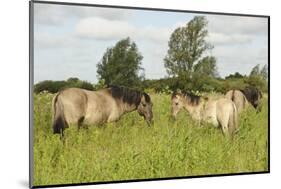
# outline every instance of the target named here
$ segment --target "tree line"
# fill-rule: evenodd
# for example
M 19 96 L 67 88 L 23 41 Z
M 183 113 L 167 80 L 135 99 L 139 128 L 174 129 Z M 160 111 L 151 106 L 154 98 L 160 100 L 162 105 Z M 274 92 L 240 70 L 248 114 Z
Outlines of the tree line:
M 206 41 L 208 34 L 207 28 L 208 24 L 206 17 L 202 16 L 196 16 L 185 25 L 174 30 L 170 37 L 168 44 L 168 50 L 166 55 L 163 60 L 167 72 L 170 77 L 155 80 L 145 79 L 144 69 L 142 66 L 142 61 L 143 57 L 136 44 L 129 37 L 119 41 L 112 47 L 107 48 L 102 58 L 97 65 L 97 69 L 98 83 L 94 85 L 85 81 L 81 81 L 77 78 L 70 78 L 66 81 L 44 81 L 35 85 L 34 90 L 37 93 L 45 90 L 51 92 L 56 92 L 62 88 L 67 87 L 77 87 L 92 90 L 112 85 L 119 85 L 141 89 L 150 89 L 156 92 L 168 92 L 177 89 L 196 91 L 204 91 L 208 92 L 212 91 L 223 92 L 230 89 L 243 87 L 249 85 L 253 85 L 267 92 L 267 87 L 268 69 L 266 64 L 262 69 L 259 65 L 254 67 L 248 76 L 237 73 L 231 74 L 223 79 L 219 75 L 217 68 L 217 59 L 213 56 L 207 55 L 214 46 Z

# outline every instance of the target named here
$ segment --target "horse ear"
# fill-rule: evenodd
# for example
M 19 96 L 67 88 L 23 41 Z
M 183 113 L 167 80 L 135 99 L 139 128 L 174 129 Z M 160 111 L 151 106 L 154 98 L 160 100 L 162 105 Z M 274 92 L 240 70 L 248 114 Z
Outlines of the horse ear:
M 174 96 L 178 99 L 181 97 L 179 96 L 181 95 L 177 94 Z
M 177 89 L 176 92 L 177 94 L 181 94 L 182 90 L 181 92 L 181 89 Z

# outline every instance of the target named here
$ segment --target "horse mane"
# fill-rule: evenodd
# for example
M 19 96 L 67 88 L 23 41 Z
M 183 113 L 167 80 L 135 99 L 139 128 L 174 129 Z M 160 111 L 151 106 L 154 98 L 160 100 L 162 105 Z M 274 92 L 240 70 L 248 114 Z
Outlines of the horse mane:
M 151 100 L 148 94 L 145 93 L 140 91 L 128 88 L 125 87 L 112 85 L 113 86 L 109 86 L 109 88 L 108 88 L 113 98 L 122 100 L 125 103 L 127 103 L 131 105 L 134 104 L 137 106 L 139 105 L 141 101 L 141 97 L 144 96 L 146 102 L 151 102 Z
M 200 101 L 201 97 L 202 96 L 199 96 L 187 91 L 184 91 L 180 93 L 176 91 L 175 90 L 172 94 L 172 98 L 173 98 L 177 95 L 181 94 L 183 97 L 187 99 L 187 96 L 189 101 L 190 101 L 191 105 L 198 105 Z
M 234 97 L 235 90 L 232 90 L 231 100 L 234 101 L 235 99 L 235 95 Z
M 151 102 L 151 99 L 149 95 L 144 92 L 143 93 L 144 97 L 146 102 L 149 103 Z

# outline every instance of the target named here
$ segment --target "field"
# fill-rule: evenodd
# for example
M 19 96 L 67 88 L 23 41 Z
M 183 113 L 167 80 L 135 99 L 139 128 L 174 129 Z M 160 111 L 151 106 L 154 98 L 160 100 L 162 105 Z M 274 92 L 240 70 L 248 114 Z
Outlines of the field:
M 144 120 L 135 112 L 123 116 L 119 122 L 101 125 L 93 125 L 86 129 L 77 130 L 77 126 L 66 130 L 66 140 L 64 145 L 60 140 L 59 136 L 52 133 L 51 116 L 51 94 L 40 94 L 34 96 L 34 185 L 67 184 L 106 181 L 172 177 L 230 173 L 251 172 L 268 171 L 268 112 L 267 97 L 263 97 L 263 105 L 261 113 L 256 113 L 254 109 L 250 108 L 239 116 L 239 123 L 240 129 L 233 140 L 226 139 L 220 130 L 209 125 L 199 127 L 183 110 L 175 121 L 170 119 L 170 96 L 163 94 L 152 94 L 154 121 L 153 127 L 148 127 Z

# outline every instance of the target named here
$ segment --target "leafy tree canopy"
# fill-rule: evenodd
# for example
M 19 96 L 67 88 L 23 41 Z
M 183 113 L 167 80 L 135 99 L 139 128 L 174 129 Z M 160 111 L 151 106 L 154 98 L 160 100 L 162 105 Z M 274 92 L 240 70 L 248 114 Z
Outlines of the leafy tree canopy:
M 138 50 L 137 45 L 128 38 L 126 38 L 117 42 L 115 46 L 107 49 L 103 56 L 101 61 L 97 64 L 97 73 L 100 80 L 107 85 L 121 85 L 131 87 L 138 85 L 142 81 L 144 76 L 139 73 L 144 69 L 141 66 L 141 62 L 143 58 L 141 54 Z
M 203 58 L 194 66 L 194 72 L 200 74 L 211 77 L 218 77 L 219 75 L 217 70 L 216 59 L 215 57 L 211 56 L 207 56 Z
M 172 76 L 179 76 L 188 74 L 192 73 L 194 69 L 194 65 L 198 62 L 205 51 L 213 48 L 214 47 L 205 40 L 208 34 L 207 25 L 208 24 L 207 19 L 203 16 L 195 16 L 191 21 L 186 24 L 186 26 L 180 27 L 175 30 L 171 35 L 168 45 L 168 51 L 166 56 L 164 59 L 164 64 L 168 74 Z

